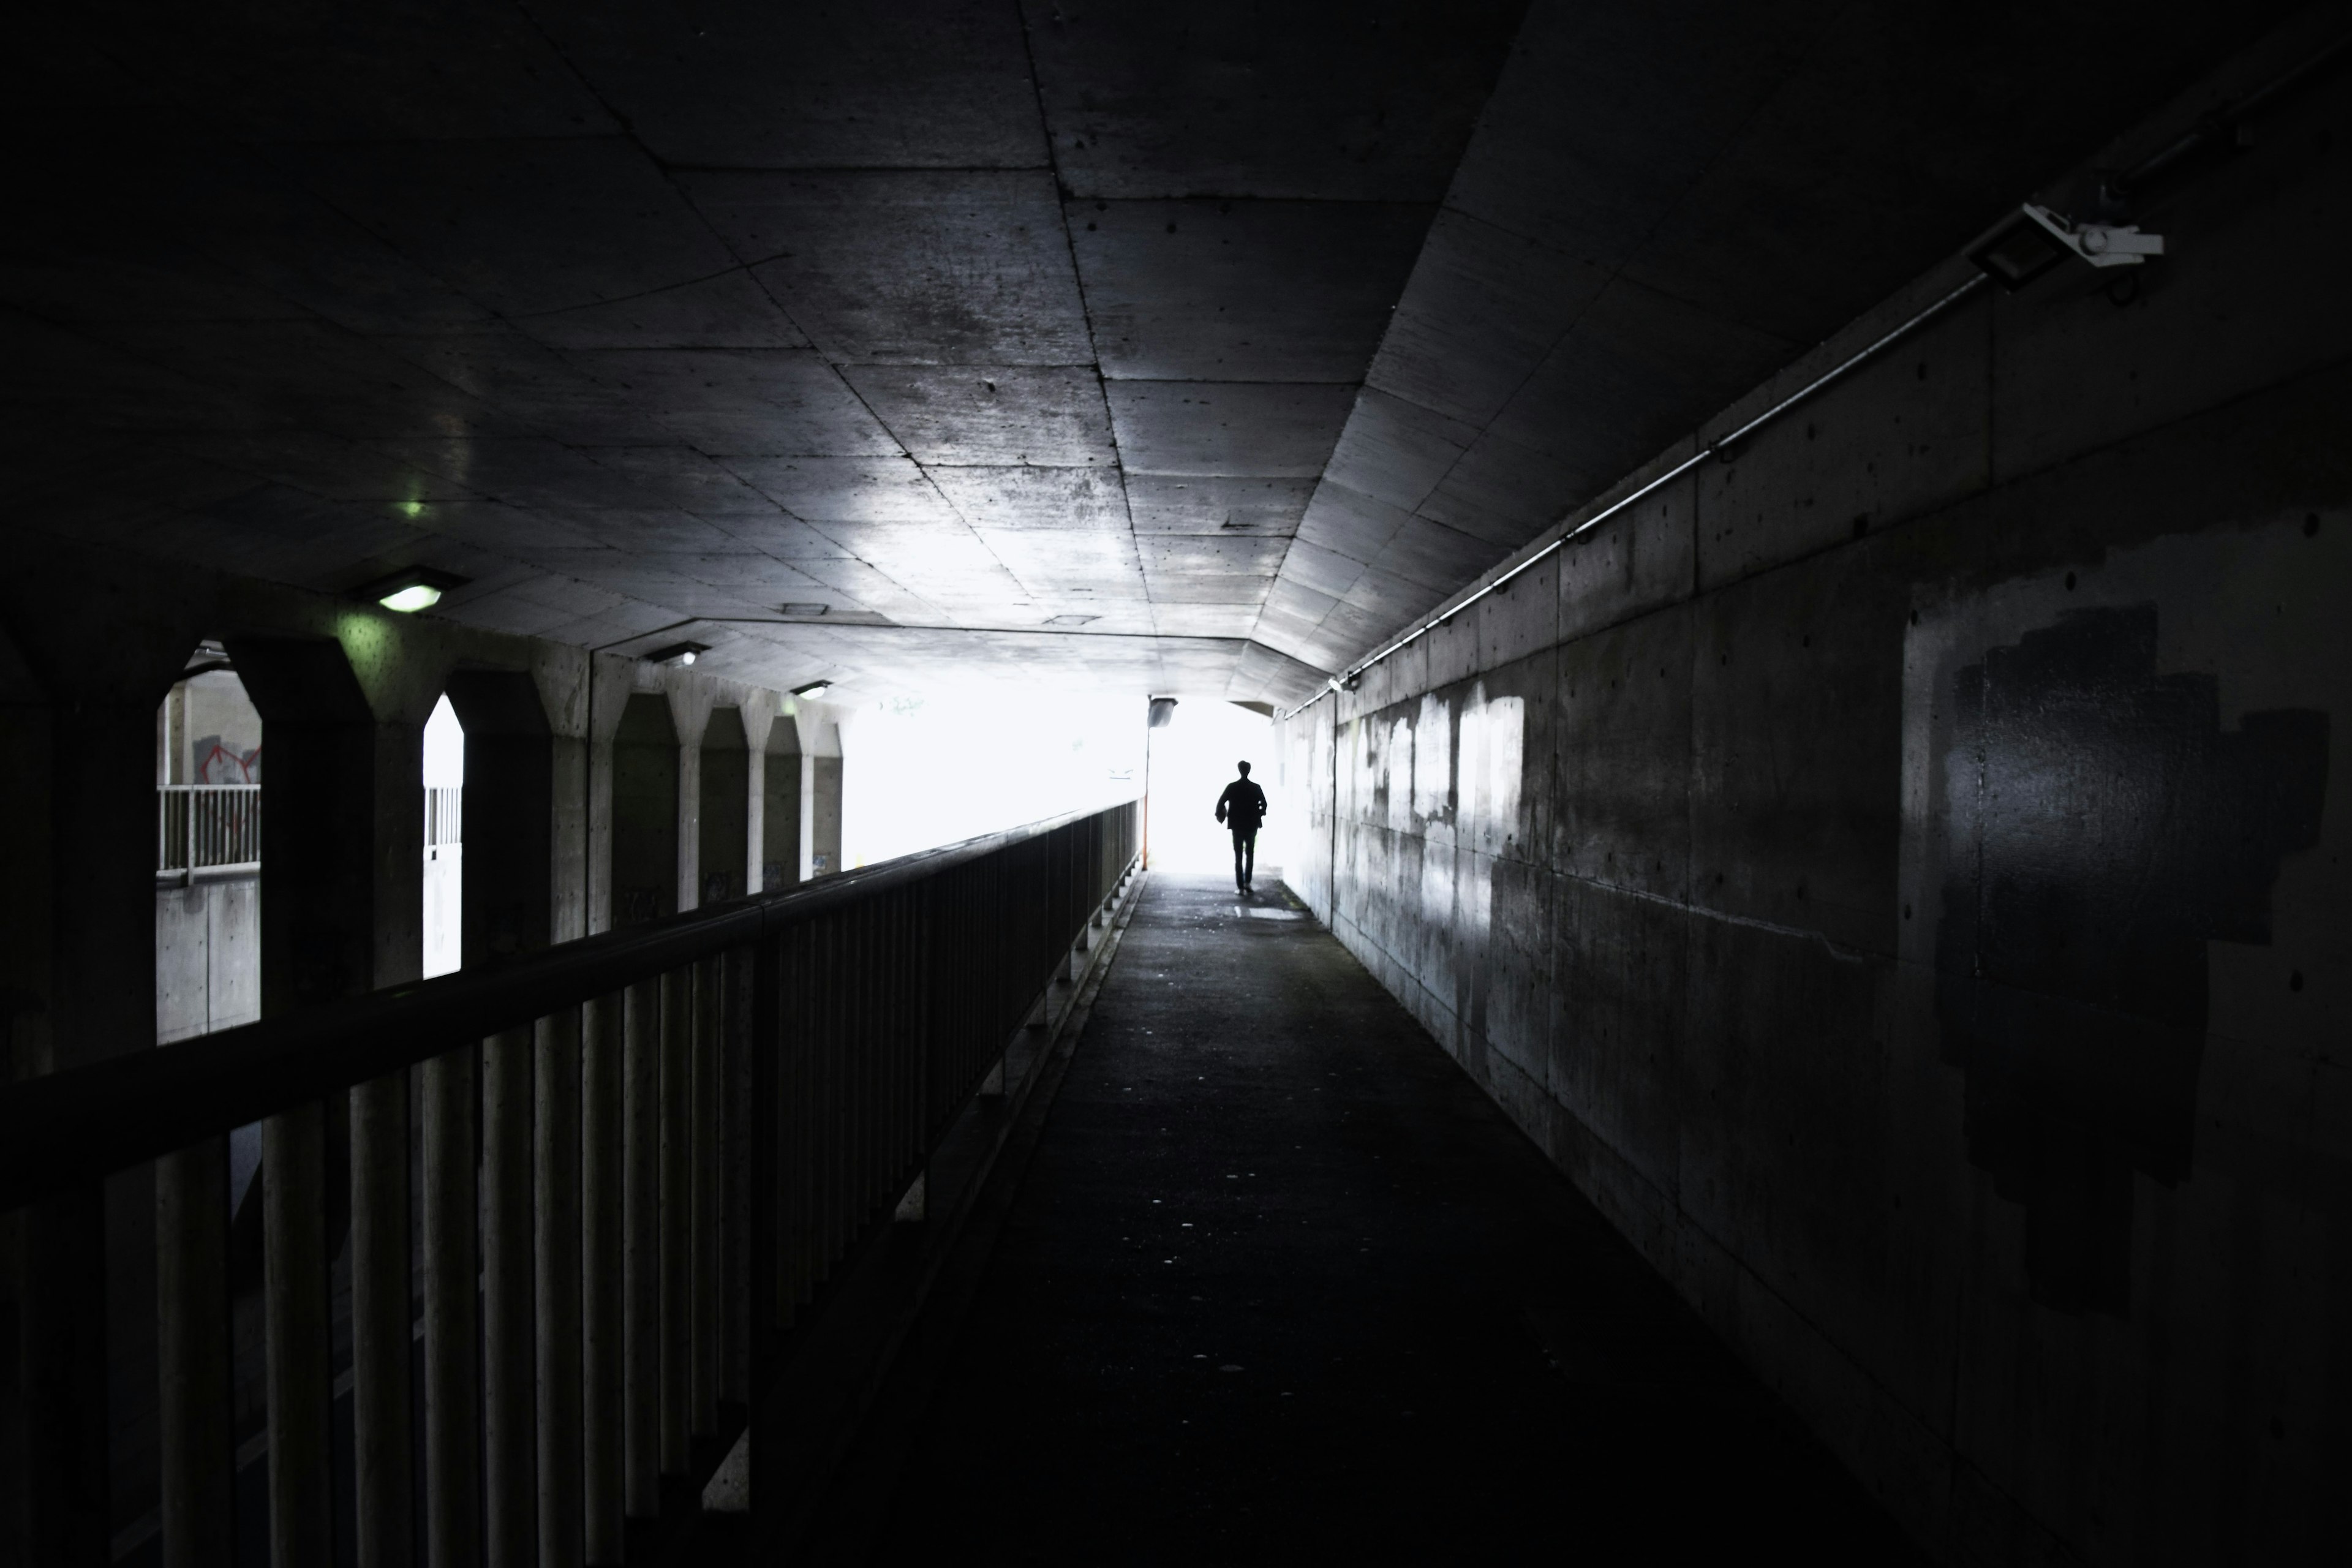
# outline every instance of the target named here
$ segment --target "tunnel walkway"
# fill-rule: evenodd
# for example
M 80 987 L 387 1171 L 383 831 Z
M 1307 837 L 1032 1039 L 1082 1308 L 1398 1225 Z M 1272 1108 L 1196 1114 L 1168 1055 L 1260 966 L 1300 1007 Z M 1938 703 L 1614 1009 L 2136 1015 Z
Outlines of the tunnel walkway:
M 955 1560 L 1086 1563 L 1384 1561 L 1678 1561 L 1698 1552 L 1800 1549 L 1810 1562 L 1919 1562 L 1895 1525 L 1717 1343 L 1405 1013 L 1285 890 L 1262 891 L 1249 908 L 1211 880 L 1153 877 L 1144 889 L 961 1321 L 927 1326 L 940 1348 L 862 1440 L 820 1557 L 903 1563 Z

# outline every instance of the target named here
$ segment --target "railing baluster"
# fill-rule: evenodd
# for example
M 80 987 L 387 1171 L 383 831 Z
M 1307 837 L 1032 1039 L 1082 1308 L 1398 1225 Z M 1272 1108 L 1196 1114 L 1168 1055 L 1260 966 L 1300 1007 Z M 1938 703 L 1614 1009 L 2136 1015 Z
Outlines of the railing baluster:
M 624 1079 L 625 996 L 607 995 L 589 999 L 583 1012 L 581 1133 L 583 1447 L 583 1535 L 585 1562 L 600 1568 L 617 1568 L 623 1560 L 626 1503 L 626 1431 L 628 1403 L 624 1385 L 625 1330 Z
M 413 1325 L 410 1161 L 410 1074 L 402 1069 L 351 1089 L 352 1356 L 356 1539 L 360 1568 L 410 1568 L 414 1562 L 412 1369 Z
M 534 1554 L 536 1494 L 533 1420 L 535 1363 L 531 1306 L 533 1267 L 531 1119 L 533 1030 L 526 1026 L 486 1039 L 483 1048 L 483 1365 L 487 1560 L 492 1568 L 528 1568 Z
M 627 987 L 624 1067 L 625 1257 L 624 1397 L 625 1408 L 625 1506 L 630 1517 L 649 1518 L 657 1513 L 661 1424 L 660 1122 L 659 1107 L 661 987 L 658 980 L 647 980 Z
M 158 1334 L 162 1552 L 164 1568 L 193 1568 L 198 1564 L 228 1564 L 234 1558 L 232 1386 L 227 1259 L 227 1140 L 215 1136 L 156 1161 Z
M 332 1552 L 331 1444 L 331 1352 L 325 1239 L 324 1108 L 313 1102 L 269 1118 L 263 1124 L 264 1337 L 269 1445 L 270 1538 L 273 1563 L 327 1563 Z
M 583 1563 L 583 1295 L 582 1009 L 574 1006 L 539 1020 L 534 1037 L 533 1108 L 533 1247 L 536 1319 L 538 1538 L 541 1568 L 580 1568 Z
M 689 1289 L 692 1341 L 688 1433 L 691 1438 L 716 1435 L 719 1373 L 719 1208 L 720 1035 L 723 1013 L 719 960 L 698 961 L 691 972 L 692 997 L 690 1139 Z
M 478 1292 L 477 1047 L 467 1046 L 427 1060 L 421 1070 L 425 1352 L 425 1450 L 427 1560 L 432 1568 L 470 1568 L 479 1558 L 479 1413 L 477 1355 Z
M 685 969 L 666 972 L 659 980 L 662 1005 L 659 1084 L 659 1303 L 660 1471 L 665 1476 L 683 1475 L 688 1468 L 692 1358 L 690 1270 L 692 1138 L 693 971 Z

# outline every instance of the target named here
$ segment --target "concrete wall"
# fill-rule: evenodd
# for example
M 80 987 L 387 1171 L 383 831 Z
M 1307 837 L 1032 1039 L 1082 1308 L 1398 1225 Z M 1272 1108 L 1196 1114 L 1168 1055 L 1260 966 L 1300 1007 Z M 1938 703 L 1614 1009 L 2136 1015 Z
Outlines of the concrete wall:
M 2352 324 L 2338 278 L 2352 229 L 2352 91 L 2340 78 L 2265 120 L 2257 144 L 2147 215 L 2174 250 L 2127 291 L 2079 266 L 2009 297 L 1986 292 L 1766 434 L 1601 525 L 1283 727 L 1284 794 L 1318 796 L 1294 884 L 1356 954 L 1942 1561 L 2172 1563 L 2340 1562 L 2352 1519 L 2352 769 L 2342 752 L 2352 687 Z M 1655 473 L 1959 282 L 1960 263 L 1917 284 L 1659 458 Z M 2284 63 L 2277 50 L 2223 74 L 2095 162 L 2126 167 L 2219 99 Z
M 260 1016 L 260 924 L 258 876 L 249 872 L 233 877 L 198 879 L 192 885 L 159 888 L 154 892 L 156 959 L 155 1026 L 158 1045 L 255 1020 Z

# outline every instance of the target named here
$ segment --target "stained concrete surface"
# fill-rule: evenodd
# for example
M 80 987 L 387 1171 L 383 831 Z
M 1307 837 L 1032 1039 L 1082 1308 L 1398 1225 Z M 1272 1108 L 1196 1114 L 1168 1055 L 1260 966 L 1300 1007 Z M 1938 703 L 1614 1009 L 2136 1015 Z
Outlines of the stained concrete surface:
M 1169 1562 L 1686 1560 L 1697 1552 L 1800 1551 L 1812 1563 L 1916 1561 L 1896 1527 L 1727 1355 L 1420 1027 L 1286 892 L 1262 893 L 1246 909 L 1213 879 L 1154 877 L 1146 888 L 1055 1104 L 983 1283 L 882 1519 L 877 1561 Z

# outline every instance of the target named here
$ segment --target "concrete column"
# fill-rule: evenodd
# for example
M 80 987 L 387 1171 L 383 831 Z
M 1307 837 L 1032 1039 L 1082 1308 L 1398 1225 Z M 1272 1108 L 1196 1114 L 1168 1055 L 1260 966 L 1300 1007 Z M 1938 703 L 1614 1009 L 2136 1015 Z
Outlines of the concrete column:
M 595 653 L 587 656 L 583 700 L 586 741 L 582 785 L 584 816 L 581 830 L 585 892 L 585 933 L 592 934 L 612 929 L 617 919 L 613 879 L 615 861 L 614 837 L 617 734 L 634 692 L 636 661 L 616 655 Z
M 700 841 L 702 743 L 714 705 L 709 683 L 683 670 L 672 672 L 665 689 L 677 741 L 676 909 L 692 910 L 701 903 Z
M 417 978 L 422 963 L 422 731 L 442 685 L 443 668 L 379 625 L 354 620 L 349 640 L 233 636 L 226 646 L 264 724 L 261 1002 L 267 1016 Z M 352 1277 L 358 1537 L 362 1563 L 405 1562 L 413 1538 L 410 1430 L 410 1114 L 406 1073 L 355 1087 L 346 1099 L 287 1113 L 266 1128 L 262 1179 L 269 1314 L 268 1363 L 273 1542 L 298 1559 L 328 1550 L 331 1376 L 327 1273 L 352 1214 Z
M 704 731 L 700 752 L 699 847 L 698 857 L 700 903 L 712 903 L 742 896 L 746 889 L 751 801 L 749 779 L 751 758 L 741 709 L 735 707 L 715 707 Z
M 28 1077 L 153 1047 L 155 710 L 197 639 L 181 605 L 141 595 L 105 577 L 78 582 L 71 596 L 22 563 L 0 589 L 8 637 L 0 639 L 0 720 L 16 762 L 0 795 L 20 828 L 10 852 L 13 907 L 0 913 L 0 1016 L 5 1020 L 8 1076 Z M 154 1184 L 142 1170 L 1 1221 L 19 1244 L 7 1249 L 16 1272 L 5 1281 L 22 1338 L 9 1348 L 22 1372 L 20 1466 L 0 1489 L 19 1489 L 0 1529 L 0 1555 L 20 1545 L 24 1561 L 104 1563 L 114 1507 L 109 1462 L 109 1363 L 136 1394 L 133 1420 L 153 1408 L 156 1308 Z M 136 1497 L 151 1491 L 152 1473 L 129 1478 Z
M 803 830 L 803 757 L 797 720 L 788 713 L 774 716 L 758 756 L 761 826 L 757 837 L 759 885 L 764 892 L 782 891 L 805 880 L 807 872 L 804 847 L 809 839 Z
M 457 670 L 446 689 L 467 735 L 466 875 L 463 896 L 464 961 L 468 966 L 584 934 L 587 740 L 584 731 L 584 705 L 572 670 L 535 671 Z
M 667 702 L 658 694 L 640 692 L 630 697 L 613 740 L 610 879 L 613 926 L 638 925 L 678 909 L 678 742 Z
M 841 860 L 843 756 L 838 725 L 829 719 L 803 713 L 799 720 L 803 752 L 802 776 L 802 880 L 843 870 Z

